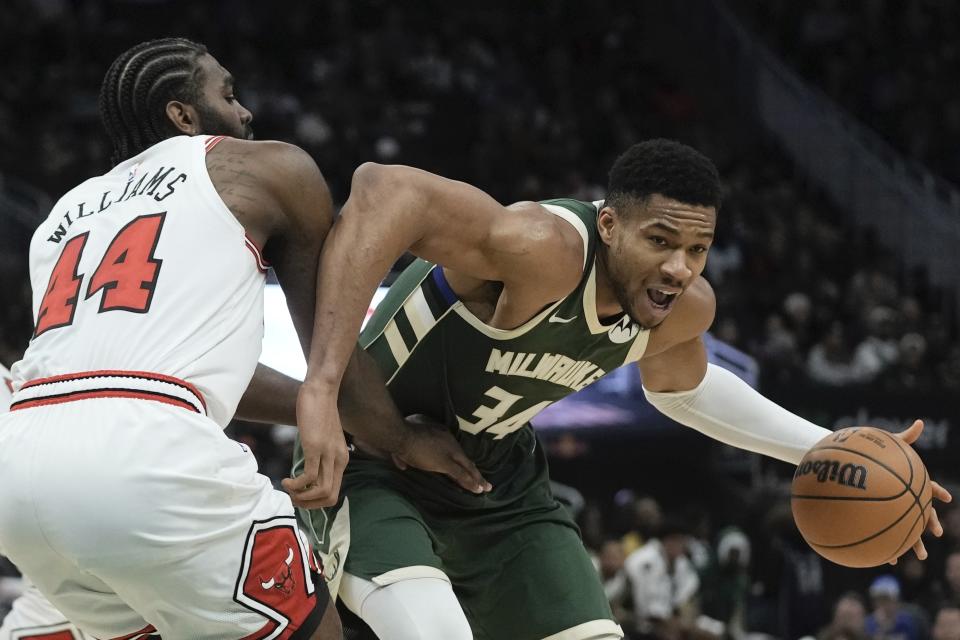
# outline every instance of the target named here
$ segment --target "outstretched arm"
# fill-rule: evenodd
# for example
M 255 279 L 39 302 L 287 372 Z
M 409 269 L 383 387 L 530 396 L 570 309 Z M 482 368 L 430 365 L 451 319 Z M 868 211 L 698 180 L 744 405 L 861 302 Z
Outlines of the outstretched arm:
M 706 351 L 700 336 L 711 325 L 715 311 L 715 299 L 709 285 L 702 279 L 695 283 L 678 303 L 673 313 L 652 335 L 648 352 L 639 363 L 646 397 L 657 409 L 674 420 L 730 445 L 779 459 L 797 465 L 810 448 L 831 432 L 788 411 L 760 394 L 729 371 L 708 363 Z M 909 445 L 919 437 L 923 425 L 918 421 L 910 429 L 898 435 Z M 927 526 L 938 537 L 943 532 L 934 510 Z M 935 498 L 948 501 L 952 498 L 940 485 L 934 483 Z M 927 556 L 920 540 L 914 548 L 921 560 Z
M 797 464 L 808 450 L 830 432 L 789 412 L 764 397 L 725 369 L 708 364 L 706 350 L 701 337 L 713 321 L 716 306 L 714 294 L 708 283 L 700 278 L 685 292 L 666 321 L 652 333 L 647 352 L 639 363 L 645 394 L 648 400 L 664 414 L 711 437 L 731 445 Z

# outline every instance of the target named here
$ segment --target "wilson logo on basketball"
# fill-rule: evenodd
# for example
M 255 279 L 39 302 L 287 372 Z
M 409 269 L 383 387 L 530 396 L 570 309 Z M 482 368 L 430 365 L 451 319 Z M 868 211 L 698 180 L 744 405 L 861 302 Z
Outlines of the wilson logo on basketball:
M 818 482 L 834 482 L 838 484 L 862 490 L 866 489 L 867 470 L 865 466 L 848 463 L 842 464 L 838 461 L 828 460 L 821 461 L 807 461 L 799 465 L 795 473 L 795 478 L 811 474 L 815 475 Z

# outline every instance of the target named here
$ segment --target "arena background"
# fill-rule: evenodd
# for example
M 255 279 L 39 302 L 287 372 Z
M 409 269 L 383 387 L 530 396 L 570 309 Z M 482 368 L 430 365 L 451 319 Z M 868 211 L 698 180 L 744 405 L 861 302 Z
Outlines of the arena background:
M 32 328 L 26 258 L 31 231 L 65 189 L 108 168 L 108 144 L 100 128 L 95 100 L 102 75 L 117 53 L 144 39 L 178 34 L 202 42 L 237 77 L 239 98 L 254 113 L 256 137 L 289 140 L 310 151 L 323 171 L 339 204 L 346 198 L 352 169 L 365 160 L 409 164 L 474 183 L 504 202 L 555 197 L 602 199 L 607 169 L 621 150 L 641 139 L 669 136 L 699 148 L 719 165 L 724 184 L 724 203 L 707 271 L 719 299 L 711 356 L 793 411 L 827 427 L 869 424 L 898 431 L 918 416 L 928 423 L 918 447 L 934 476 L 949 486 L 957 480 L 960 356 L 957 328 L 960 225 L 960 6 L 950 1 L 720 0 L 413 3 L 337 0 L 306 2 L 169 2 L 162 0 L 8 0 L 0 8 L 0 360 L 9 366 L 22 353 Z M 625 370 L 543 415 L 539 422 L 559 491 L 577 512 L 625 628 L 630 631 L 631 601 L 619 572 L 625 551 L 656 534 L 657 513 L 682 520 L 693 533 L 689 550 L 703 577 L 695 608 L 727 624 L 728 635 L 868 637 L 831 619 L 835 602 L 847 591 L 859 592 L 868 613 L 883 603 L 877 575 L 892 572 L 899 581 L 900 613 L 916 620 L 916 637 L 954 637 L 933 624 L 938 607 L 960 604 L 960 556 L 950 556 L 960 541 L 960 509 L 942 511 L 947 536 L 930 544 L 927 563 L 908 560 L 883 570 L 849 571 L 822 561 L 799 540 L 789 513 L 790 466 L 728 449 L 663 418 L 644 403 L 635 371 Z M 230 433 L 254 447 L 264 471 L 277 480 L 287 472 L 292 431 L 235 423 Z M 270 294 L 268 335 L 283 344 L 283 312 Z M 8 564 L 0 568 L 0 607 L 17 589 L 16 571 Z M 746 532 L 752 553 L 729 556 L 731 526 Z M 296 370 L 296 357 L 269 343 L 263 358 Z

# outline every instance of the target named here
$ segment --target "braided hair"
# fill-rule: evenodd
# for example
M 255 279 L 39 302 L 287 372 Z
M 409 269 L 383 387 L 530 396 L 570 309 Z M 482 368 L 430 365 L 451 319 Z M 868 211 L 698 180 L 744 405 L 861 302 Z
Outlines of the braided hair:
M 166 105 L 172 100 L 195 104 L 199 98 L 203 78 L 198 59 L 207 52 L 206 46 L 181 38 L 164 38 L 141 43 L 121 54 L 112 64 L 104 77 L 99 97 L 99 108 L 101 119 L 113 146 L 111 165 L 116 164 L 167 138 L 179 133 L 166 114 Z

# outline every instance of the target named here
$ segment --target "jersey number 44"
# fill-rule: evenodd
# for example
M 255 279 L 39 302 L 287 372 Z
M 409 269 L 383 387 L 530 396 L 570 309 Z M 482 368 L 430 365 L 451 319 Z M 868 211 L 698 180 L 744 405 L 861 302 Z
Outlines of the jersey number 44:
M 122 228 L 111 241 L 98 266 L 89 278 L 83 301 L 102 292 L 98 313 L 117 310 L 146 314 L 149 310 L 162 262 L 154 257 L 166 212 L 137 217 Z M 34 338 L 50 330 L 71 325 L 79 302 L 84 275 L 77 272 L 90 231 L 73 238 L 66 243 L 53 269 L 37 315 Z

